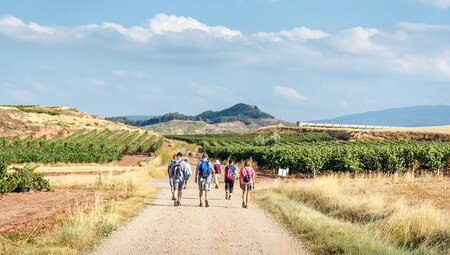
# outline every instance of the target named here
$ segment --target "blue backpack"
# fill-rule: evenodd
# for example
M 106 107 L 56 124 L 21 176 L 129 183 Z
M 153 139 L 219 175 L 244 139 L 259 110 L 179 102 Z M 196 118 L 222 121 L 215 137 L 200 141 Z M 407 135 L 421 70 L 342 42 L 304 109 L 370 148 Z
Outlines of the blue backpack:
M 202 161 L 199 167 L 200 172 L 200 176 L 204 178 L 205 178 L 209 177 L 211 169 L 209 161 Z

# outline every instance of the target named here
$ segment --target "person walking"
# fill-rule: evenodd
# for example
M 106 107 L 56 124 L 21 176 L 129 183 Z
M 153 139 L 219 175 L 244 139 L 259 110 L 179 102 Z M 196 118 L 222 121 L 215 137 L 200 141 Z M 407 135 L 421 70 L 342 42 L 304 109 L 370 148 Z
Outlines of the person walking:
M 174 160 L 176 159 L 177 155 L 178 154 L 173 154 L 173 157 L 171 161 L 169 162 L 167 170 L 167 174 L 169 178 L 169 183 L 172 195 L 172 200 L 176 200 L 174 193 L 174 189 L 173 184 L 171 173 L 171 167 Z
M 185 159 L 184 160 L 186 164 L 186 175 L 184 179 L 184 188 L 182 189 L 187 189 L 188 185 L 188 181 L 190 177 L 191 173 L 192 175 L 191 167 L 189 163 L 189 161 L 187 158 Z
M 222 169 L 222 167 L 219 161 L 220 160 L 216 160 L 213 167 L 214 167 L 214 172 L 215 188 L 217 189 L 219 188 L 218 184 L 219 184 L 220 177 Z
M 205 200 L 205 207 L 209 207 L 209 204 L 207 194 L 210 189 L 213 170 L 213 166 L 211 162 L 208 160 L 208 156 L 207 154 L 203 154 L 201 159 L 198 163 L 196 168 L 195 179 L 195 183 L 198 183 L 199 193 L 199 199 L 200 203 L 199 206 L 202 207 L 203 205 L 202 200 L 203 194 L 204 192 Z
M 172 163 L 170 169 L 170 175 L 172 176 L 172 180 L 173 190 L 177 192 L 177 196 L 175 200 L 174 201 L 174 206 L 181 206 L 182 191 L 183 189 L 184 183 L 184 179 L 187 174 L 187 167 L 185 162 L 182 158 L 182 153 L 178 152 L 175 160 L 172 160 Z
M 245 163 L 244 167 L 240 170 L 240 186 L 242 190 L 242 207 L 244 208 L 248 208 L 248 204 L 250 192 L 251 191 L 255 189 L 255 185 L 254 187 L 256 175 L 255 171 L 251 166 L 250 161 L 246 160 Z
M 231 196 L 234 188 L 234 185 L 236 177 L 236 168 L 233 164 L 233 160 L 229 159 L 229 164 L 225 167 L 224 172 L 225 194 L 226 192 L 225 199 L 227 200 L 231 200 Z

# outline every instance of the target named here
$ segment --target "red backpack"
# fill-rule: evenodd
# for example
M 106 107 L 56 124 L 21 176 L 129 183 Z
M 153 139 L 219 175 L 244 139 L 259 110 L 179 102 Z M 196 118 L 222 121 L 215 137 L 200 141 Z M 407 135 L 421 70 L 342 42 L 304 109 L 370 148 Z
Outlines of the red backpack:
M 230 181 L 234 180 L 233 179 L 233 165 L 228 165 L 225 169 L 225 180 Z

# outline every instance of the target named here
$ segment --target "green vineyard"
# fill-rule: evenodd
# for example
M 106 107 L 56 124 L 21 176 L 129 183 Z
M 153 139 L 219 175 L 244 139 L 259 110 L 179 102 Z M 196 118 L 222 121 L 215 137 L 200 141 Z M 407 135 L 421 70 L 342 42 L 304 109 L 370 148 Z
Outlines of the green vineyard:
M 251 158 L 261 167 L 271 169 L 290 167 L 292 173 L 311 174 L 315 172 L 323 172 L 327 171 L 342 172 L 378 171 L 391 173 L 411 170 L 448 171 L 450 164 L 450 142 L 440 142 L 404 140 L 374 141 L 339 141 L 327 134 L 319 133 L 299 133 L 297 134 L 281 134 L 278 141 L 261 146 L 258 140 L 264 140 L 264 137 L 253 135 L 196 135 L 168 136 L 168 138 L 199 144 L 210 156 L 224 160 L 230 158 L 237 160 L 243 160 Z M 271 140 L 269 135 L 265 140 Z
M 154 152 L 161 148 L 163 143 L 163 138 L 151 135 L 147 132 L 142 133 L 119 130 L 115 131 L 106 129 L 102 130 L 93 130 L 89 132 L 81 130 L 74 133 L 66 137 L 61 134 L 47 140 L 45 137 L 35 139 L 31 136 L 24 139 L 15 138 L 9 139 L 0 137 L 0 161 L 6 164 L 15 163 L 90 163 L 94 162 L 98 163 L 116 160 L 120 160 L 124 154 L 137 154 Z

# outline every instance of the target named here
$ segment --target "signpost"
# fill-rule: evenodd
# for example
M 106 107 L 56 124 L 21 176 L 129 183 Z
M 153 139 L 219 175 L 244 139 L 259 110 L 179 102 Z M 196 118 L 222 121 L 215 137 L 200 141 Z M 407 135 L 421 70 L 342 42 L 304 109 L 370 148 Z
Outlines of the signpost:
M 287 178 L 289 173 L 289 168 L 284 169 L 280 168 L 279 168 L 278 172 L 278 176 Z

